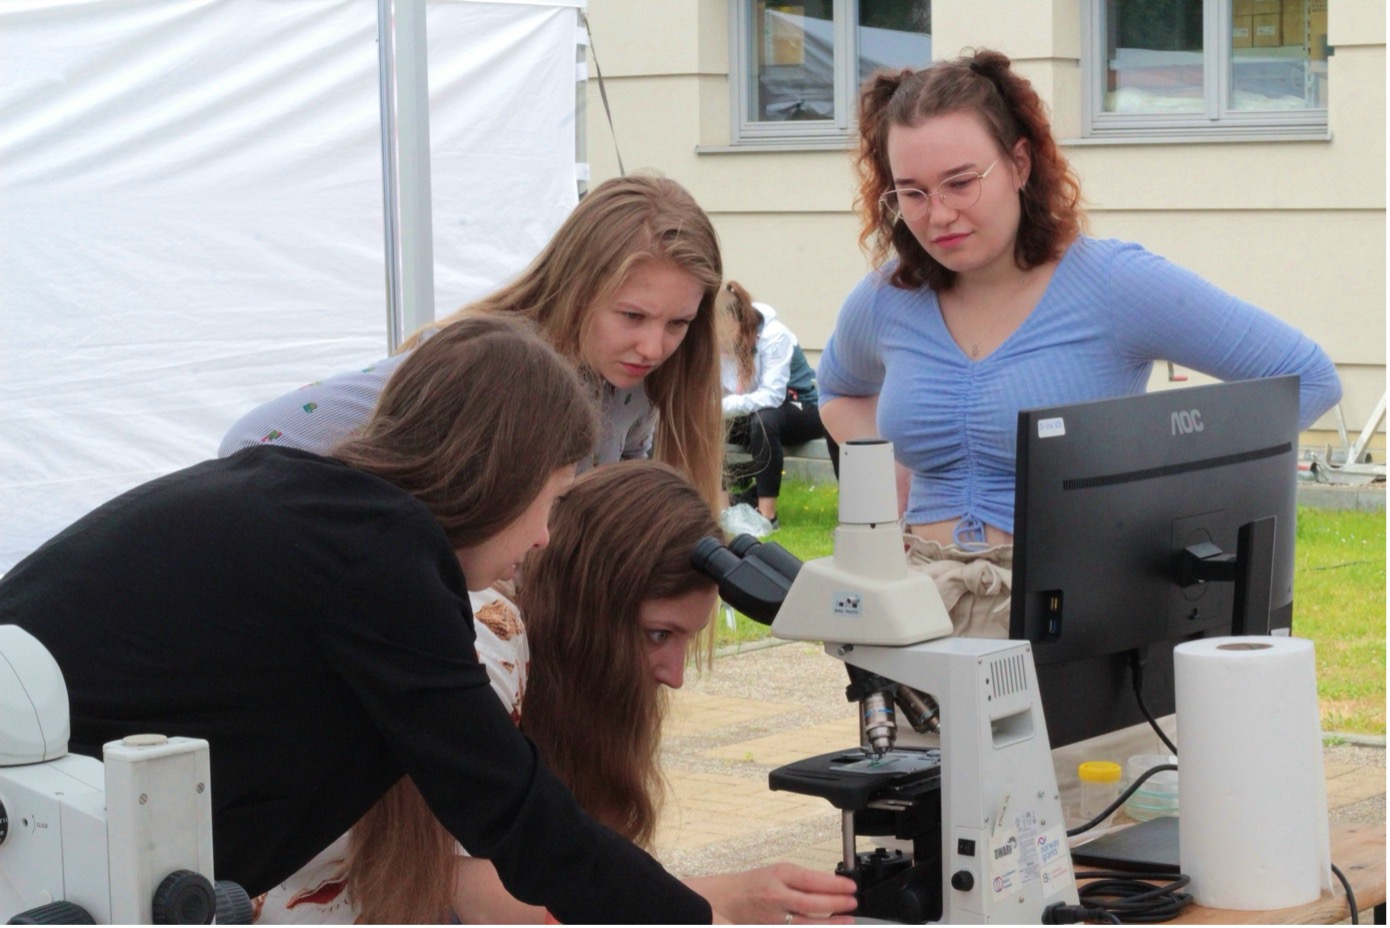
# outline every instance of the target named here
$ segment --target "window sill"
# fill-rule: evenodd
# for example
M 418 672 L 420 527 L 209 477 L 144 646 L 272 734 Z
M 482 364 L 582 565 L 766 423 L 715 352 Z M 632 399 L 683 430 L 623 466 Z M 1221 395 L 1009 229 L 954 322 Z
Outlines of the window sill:
M 843 138 L 758 140 L 726 145 L 697 145 L 694 152 L 698 155 L 716 155 L 743 154 L 765 152 L 834 151 L 847 151 L 854 148 L 854 140 L 848 137 Z
M 1178 132 L 1162 135 L 1128 135 L 1110 134 L 1076 138 L 1058 139 L 1058 145 L 1065 147 L 1117 146 L 1132 145 L 1168 145 L 1248 143 L 1261 144 L 1292 142 L 1330 142 L 1333 134 L 1327 128 L 1296 133 L 1282 132 L 1249 133 L 1184 133 Z

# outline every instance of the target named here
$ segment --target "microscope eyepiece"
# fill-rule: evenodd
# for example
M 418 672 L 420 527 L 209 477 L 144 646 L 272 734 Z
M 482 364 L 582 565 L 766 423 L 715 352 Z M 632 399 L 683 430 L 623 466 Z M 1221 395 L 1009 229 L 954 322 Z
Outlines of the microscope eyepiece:
M 750 618 L 765 625 L 771 625 L 803 563 L 776 543 L 761 543 L 755 536 L 745 534 L 737 537 L 726 547 L 719 538 L 707 537 L 696 544 L 691 556 L 691 566 L 715 580 L 719 587 L 720 598 Z

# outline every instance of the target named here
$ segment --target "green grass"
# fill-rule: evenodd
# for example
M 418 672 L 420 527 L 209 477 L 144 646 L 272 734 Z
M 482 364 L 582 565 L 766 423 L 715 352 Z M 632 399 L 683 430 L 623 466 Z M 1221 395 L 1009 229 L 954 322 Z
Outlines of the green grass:
M 1295 633 L 1315 641 L 1323 726 L 1326 731 L 1384 735 L 1386 731 L 1386 523 L 1385 514 L 1300 508 L 1295 553 Z
M 1318 686 L 1325 732 L 1382 735 L 1386 734 L 1386 514 L 1302 508 L 1298 512 L 1295 585 L 1295 633 L 1314 641 L 1317 653 Z M 831 554 L 832 533 L 837 521 L 838 492 L 834 484 L 811 485 L 800 481 L 786 481 L 779 502 L 780 530 L 770 538 L 804 560 Z M 735 629 L 728 628 L 721 617 L 716 644 L 720 647 L 738 645 L 768 637 L 768 629 L 738 614 Z

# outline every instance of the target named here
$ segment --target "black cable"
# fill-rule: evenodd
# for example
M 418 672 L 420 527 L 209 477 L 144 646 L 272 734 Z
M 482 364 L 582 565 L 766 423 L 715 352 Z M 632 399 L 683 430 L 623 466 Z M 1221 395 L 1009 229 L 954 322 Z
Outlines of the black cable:
M 1092 820 L 1067 831 L 1066 835 L 1073 838 L 1095 827 L 1102 822 L 1120 807 L 1144 782 L 1157 773 L 1167 771 L 1178 771 L 1178 766 L 1174 764 L 1162 764 L 1151 768 L 1135 779 L 1117 798 Z
M 1080 908 L 1090 913 L 1103 912 L 1116 923 L 1158 923 L 1174 918 L 1193 901 L 1192 894 L 1180 891 L 1190 883 L 1190 877 L 1183 874 L 1176 875 L 1152 872 L 1081 871 L 1075 874 L 1076 879 L 1092 881 L 1078 888 Z
M 1143 686 L 1143 673 L 1147 660 L 1147 648 L 1139 648 L 1128 652 L 1132 681 L 1132 685 L 1138 707 L 1159 738 L 1174 756 L 1178 753 L 1177 748 L 1161 728 L 1144 701 L 1142 692 Z
M 1359 925 L 1359 914 L 1354 893 L 1348 880 L 1342 872 L 1335 864 L 1331 864 L 1331 869 L 1341 883 L 1347 898 L 1350 911 L 1350 923 L 1354 925 Z

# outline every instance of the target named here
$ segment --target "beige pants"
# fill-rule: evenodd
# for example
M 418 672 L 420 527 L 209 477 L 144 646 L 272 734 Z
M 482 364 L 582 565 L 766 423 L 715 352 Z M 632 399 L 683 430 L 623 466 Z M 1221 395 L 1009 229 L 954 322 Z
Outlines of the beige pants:
M 1001 545 L 975 550 L 967 550 L 923 539 L 907 532 L 904 536 L 909 567 L 930 575 L 935 581 L 954 626 L 956 636 L 997 639 L 1008 639 L 1011 593 L 1012 545 Z

